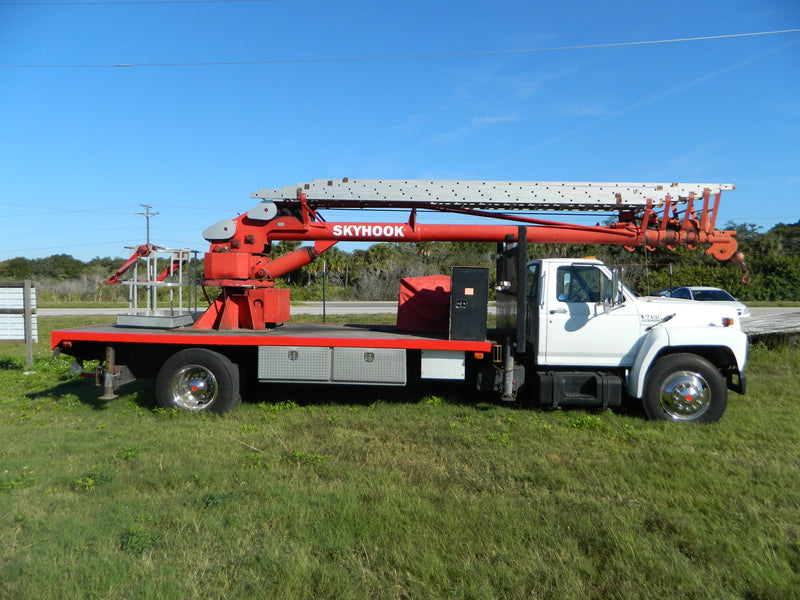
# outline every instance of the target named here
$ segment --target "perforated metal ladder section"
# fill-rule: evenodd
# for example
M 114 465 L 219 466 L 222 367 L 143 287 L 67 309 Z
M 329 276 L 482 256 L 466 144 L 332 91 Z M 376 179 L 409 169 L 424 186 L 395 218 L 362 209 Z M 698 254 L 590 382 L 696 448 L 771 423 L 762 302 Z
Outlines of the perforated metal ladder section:
M 250 195 L 255 198 L 273 202 L 277 205 L 298 203 L 302 193 L 311 208 L 416 207 L 414 206 L 484 210 L 579 211 L 644 211 L 649 199 L 653 208 L 662 207 L 668 195 L 673 205 L 687 202 L 692 194 L 699 199 L 707 188 L 711 194 L 734 189 L 733 184 L 688 183 L 547 182 L 529 181 L 485 181 L 345 179 L 339 180 L 316 179 L 311 182 L 274 189 L 262 189 Z

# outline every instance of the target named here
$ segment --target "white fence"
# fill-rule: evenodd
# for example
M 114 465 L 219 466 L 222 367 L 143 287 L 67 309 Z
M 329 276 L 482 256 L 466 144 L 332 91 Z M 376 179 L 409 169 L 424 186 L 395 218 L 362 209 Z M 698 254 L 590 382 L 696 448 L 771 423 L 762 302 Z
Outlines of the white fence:
M 28 280 L 22 283 L 0 283 L 0 341 L 25 341 L 27 348 L 27 365 L 32 367 L 32 344 L 38 342 L 38 325 L 36 313 L 36 297 L 34 285 Z

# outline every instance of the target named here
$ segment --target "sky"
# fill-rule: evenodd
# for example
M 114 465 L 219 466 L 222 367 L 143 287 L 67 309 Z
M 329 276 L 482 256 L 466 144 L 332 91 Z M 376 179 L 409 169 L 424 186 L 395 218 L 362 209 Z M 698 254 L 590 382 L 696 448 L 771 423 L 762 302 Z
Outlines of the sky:
M 150 235 L 152 244 L 205 251 L 202 230 L 221 219 L 234 218 L 256 204 L 249 193 L 322 178 L 438 179 L 734 183 L 737 190 L 723 193 L 718 223 L 752 223 L 763 229 L 800 220 L 800 4 L 797 0 L 620 1 L 558 0 L 406 0 L 392 3 L 375 0 L 67 0 L 0 2 L 0 261 L 15 257 L 39 258 L 66 252 L 79 259 L 129 255 L 125 248 L 146 242 L 145 204 L 151 206 Z M 363 211 L 340 220 L 388 220 Z M 580 222 L 585 215 L 558 218 Z

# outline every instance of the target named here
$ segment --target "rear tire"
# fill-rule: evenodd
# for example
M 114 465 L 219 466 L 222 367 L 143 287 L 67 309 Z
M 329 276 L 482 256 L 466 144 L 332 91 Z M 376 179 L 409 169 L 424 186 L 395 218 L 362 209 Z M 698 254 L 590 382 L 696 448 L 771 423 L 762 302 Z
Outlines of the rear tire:
M 239 373 L 237 366 L 225 356 L 217 352 L 203 348 L 190 348 L 178 352 L 169 358 L 160 369 L 157 381 L 157 398 L 160 406 L 167 409 L 177 408 L 194 412 L 210 412 L 220 414 L 227 413 L 240 402 Z
M 670 420 L 680 422 L 713 423 L 719 421 L 725 411 L 727 403 L 727 388 L 724 378 L 717 368 L 707 360 L 697 355 L 686 353 L 667 355 L 656 362 L 646 377 L 644 395 L 642 399 L 643 408 L 648 418 L 655 420 Z

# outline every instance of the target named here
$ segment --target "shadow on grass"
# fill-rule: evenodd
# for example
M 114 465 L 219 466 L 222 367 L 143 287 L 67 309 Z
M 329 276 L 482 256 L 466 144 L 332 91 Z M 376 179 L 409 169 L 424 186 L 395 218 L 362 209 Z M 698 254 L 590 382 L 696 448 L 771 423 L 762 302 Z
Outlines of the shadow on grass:
M 302 407 L 322 407 L 332 405 L 358 407 L 368 407 L 376 403 L 395 405 L 439 404 L 469 408 L 481 412 L 490 411 L 499 408 L 509 408 L 525 412 L 535 411 L 546 412 L 582 412 L 599 413 L 608 410 L 616 414 L 646 420 L 640 401 L 633 399 L 623 399 L 621 406 L 608 409 L 577 406 L 563 406 L 553 410 L 539 405 L 523 395 L 519 402 L 503 402 L 497 393 L 472 389 L 465 384 L 459 385 L 452 382 L 424 382 L 401 387 L 362 385 L 341 385 L 298 383 L 259 383 L 242 390 L 242 403 L 254 405 L 262 403 L 277 404 L 292 402 Z M 142 391 L 136 396 L 136 403 L 143 408 L 150 409 L 157 407 L 154 382 L 141 382 Z
M 97 410 L 105 410 L 109 408 L 110 404 L 120 398 L 126 397 L 140 407 L 146 409 L 152 409 L 156 406 L 154 382 L 147 380 L 140 380 L 120 386 L 116 393 L 117 398 L 109 400 L 99 398 L 103 395 L 103 388 L 96 386 L 89 379 L 76 379 L 63 382 L 46 390 L 25 394 L 28 399 L 49 398 L 55 401 L 66 396 L 76 397 L 79 402 Z
M 392 404 L 402 404 L 439 403 L 457 406 L 466 406 L 479 410 L 489 410 L 496 407 L 511 406 L 516 405 L 501 402 L 495 394 L 472 389 L 464 385 L 455 385 L 451 382 L 427 382 L 403 387 L 397 387 L 362 385 L 345 385 L 281 383 L 260 383 L 250 386 L 243 398 L 243 402 L 278 404 L 284 402 L 293 402 L 300 406 L 319 406 L 334 405 L 367 407 L 377 402 Z
M 536 405 L 535 401 L 523 398 L 518 402 L 507 403 L 500 400 L 496 393 L 476 390 L 464 385 L 455 385 L 451 382 L 426 382 L 412 384 L 406 387 L 395 387 L 364 385 L 339 385 L 304 383 L 252 383 L 242 390 L 242 402 L 249 404 L 269 403 L 274 404 L 292 402 L 300 406 L 320 406 L 334 405 L 367 407 L 379 402 L 388 404 L 409 405 L 425 403 L 467 407 L 480 411 L 489 411 L 496 408 L 512 408 L 524 411 L 552 411 Z M 66 396 L 74 397 L 80 402 L 97 410 L 107 410 L 111 404 L 119 399 L 125 399 L 146 410 L 152 410 L 158 407 L 154 380 L 138 380 L 121 386 L 116 392 L 118 399 L 106 400 L 100 398 L 103 394 L 103 389 L 87 379 L 72 379 L 45 390 L 27 393 L 27 399 L 49 398 L 55 401 Z M 645 418 L 639 401 L 627 399 L 621 405 L 612 409 L 614 413 L 637 418 Z M 599 412 L 603 409 L 565 406 L 555 410 Z
M 18 370 L 22 370 L 24 367 L 24 362 L 20 359 L 15 358 L 17 357 L 2 356 L 0 359 L 0 370 L 9 371 Z
M 261 403 L 276 404 L 292 402 L 300 406 L 320 407 L 330 405 L 355 406 L 367 407 L 377 402 L 401 405 L 406 404 L 410 405 L 426 403 L 465 407 L 478 411 L 489 411 L 499 408 L 509 408 L 525 412 L 601 413 L 609 410 L 617 415 L 646 420 L 640 401 L 629 398 L 623 398 L 621 405 L 609 408 L 568 405 L 554 409 L 540 406 L 534 398 L 525 395 L 526 390 L 520 390 L 520 400 L 515 402 L 503 402 L 496 393 L 472 389 L 465 385 L 460 386 L 445 382 L 427 382 L 404 387 L 382 387 L 376 386 L 308 384 L 270 384 L 260 383 L 243 396 L 243 402 L 255 404 Z M 527 389 L 528 394 L 534 393 Z

